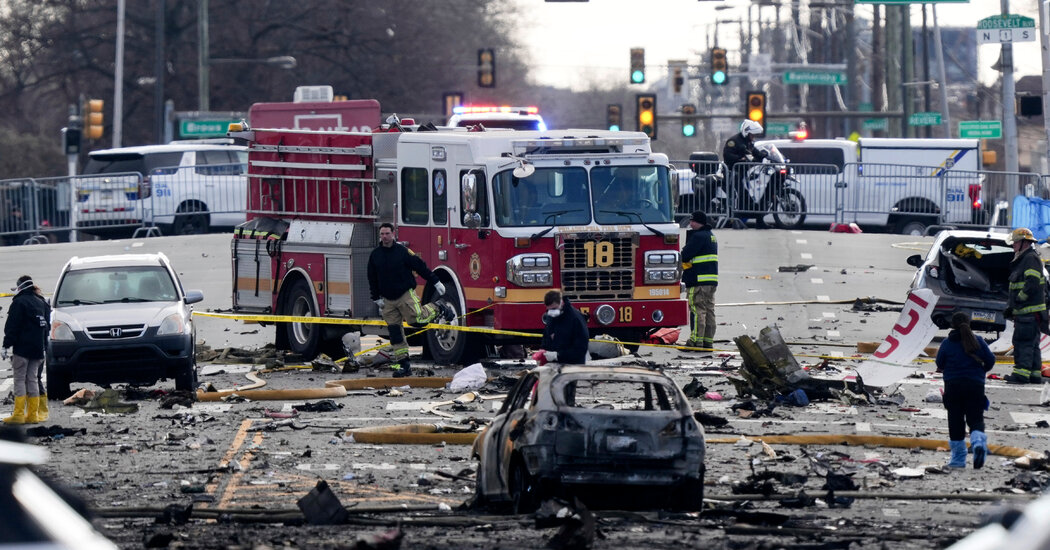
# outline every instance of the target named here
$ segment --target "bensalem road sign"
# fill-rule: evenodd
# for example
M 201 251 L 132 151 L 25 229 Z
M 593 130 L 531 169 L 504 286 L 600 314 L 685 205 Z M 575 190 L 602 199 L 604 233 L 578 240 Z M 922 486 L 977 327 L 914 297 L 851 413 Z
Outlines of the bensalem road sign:
M 976 32 L 978 44 L 993 43 L 1007 43 L 1035 41 L 1036 37 L 1035 22 L 1033 18 L 1011 14 L 1000 16 L 991 16 L 979 21 Z
M 995 139 L 1002 139 L 1002 125 L 1001 121 L 961 121 L 959 124 L 959 130 L 960 138 Z
M 812 70 L 787 70 L 783 76 L 783 84 L 836 85 L 847 83 L 848 79 L 845 72 L 831 72 Z

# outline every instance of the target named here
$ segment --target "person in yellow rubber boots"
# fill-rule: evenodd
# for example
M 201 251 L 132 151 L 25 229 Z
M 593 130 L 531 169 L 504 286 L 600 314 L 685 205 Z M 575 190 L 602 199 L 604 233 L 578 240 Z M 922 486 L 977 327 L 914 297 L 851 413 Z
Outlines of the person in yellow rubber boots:
M 2 420 L 6 423 L 13 424 L 36 423 L 40 421 L 38 414 L 40 394 L 37 377 L 44 358 L 50 320 L 50 308 L 36 293 L 35 286 L 30 276 L 24 275 L 19 277 L 13 290 L 15 294 L 6 320 L 2 345 L 3 355 L 7 356 L 7 349 L 12 348 L 11 362 L 13 370 L 14 411 L 12 415 Z
M 718 260 L 717 241 L 703 211 L 696 211 L 691 214 L 689 225 L 690 231 L 686 243 L 681 252 L 683 271 L 683 281 L 686 287 L 690 313 L 690 336 L 686 343 L 686 347 L 699 348 L 712 352 L 716 328 L 715 305 L 714 298 L 718 283 Z

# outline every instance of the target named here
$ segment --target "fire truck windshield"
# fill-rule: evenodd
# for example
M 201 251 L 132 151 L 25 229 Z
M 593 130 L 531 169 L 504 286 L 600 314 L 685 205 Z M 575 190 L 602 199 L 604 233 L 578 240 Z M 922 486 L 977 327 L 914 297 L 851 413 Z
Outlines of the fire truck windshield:
M 582 167 L 539 167 L 529 178 L 515 178 L 510 170 L 497 173 L 493 179 L 493 195 L 496 221 L 499 226 L 508 227 L 565 225 L 584 225 L 592 222 L 592 206 L 595 222 L 603 224 L 647 223 L 664 223 L 674 221 L 667 168 L 660 166 L 604 166 L 591 169 L 589 183 L 587 170 Z

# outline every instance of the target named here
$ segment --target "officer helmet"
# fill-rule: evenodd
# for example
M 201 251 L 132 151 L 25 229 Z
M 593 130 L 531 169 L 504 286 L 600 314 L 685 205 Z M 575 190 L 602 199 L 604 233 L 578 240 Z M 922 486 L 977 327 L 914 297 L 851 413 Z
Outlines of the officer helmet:
M 755 121 L 751 120 L 744 120 L 740 127 L 740 132 L 744 137 L 748 137 L 761 134 L 763 133 L 763 129 L 762 125 Z
M 1013 243 L 1025 240 L 1033 242 L 1038 242 L 1030 229 L 1021 227 L 1023 228 L 1018 228 L 1012 231 L 1005 241 L 1012 246 Z

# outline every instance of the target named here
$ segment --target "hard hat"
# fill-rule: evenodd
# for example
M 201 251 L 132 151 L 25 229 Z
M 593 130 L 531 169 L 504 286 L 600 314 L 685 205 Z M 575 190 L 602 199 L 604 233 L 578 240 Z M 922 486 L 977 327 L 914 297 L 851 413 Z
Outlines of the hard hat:
M 748 137 L 754 135 L 763 134 L 763 127 L 758 122 L 751 120 L 746 120 L 742 122 L 740 128 L 740 132 L 744 137 Z
M 1006 239 L 1007 244 L 1013 245 L 1013 243 L 1025 240 L 1033 242 L 1037 242 L 1031 230 L 1027 228 L 1018 228 L 1012 231 Z

